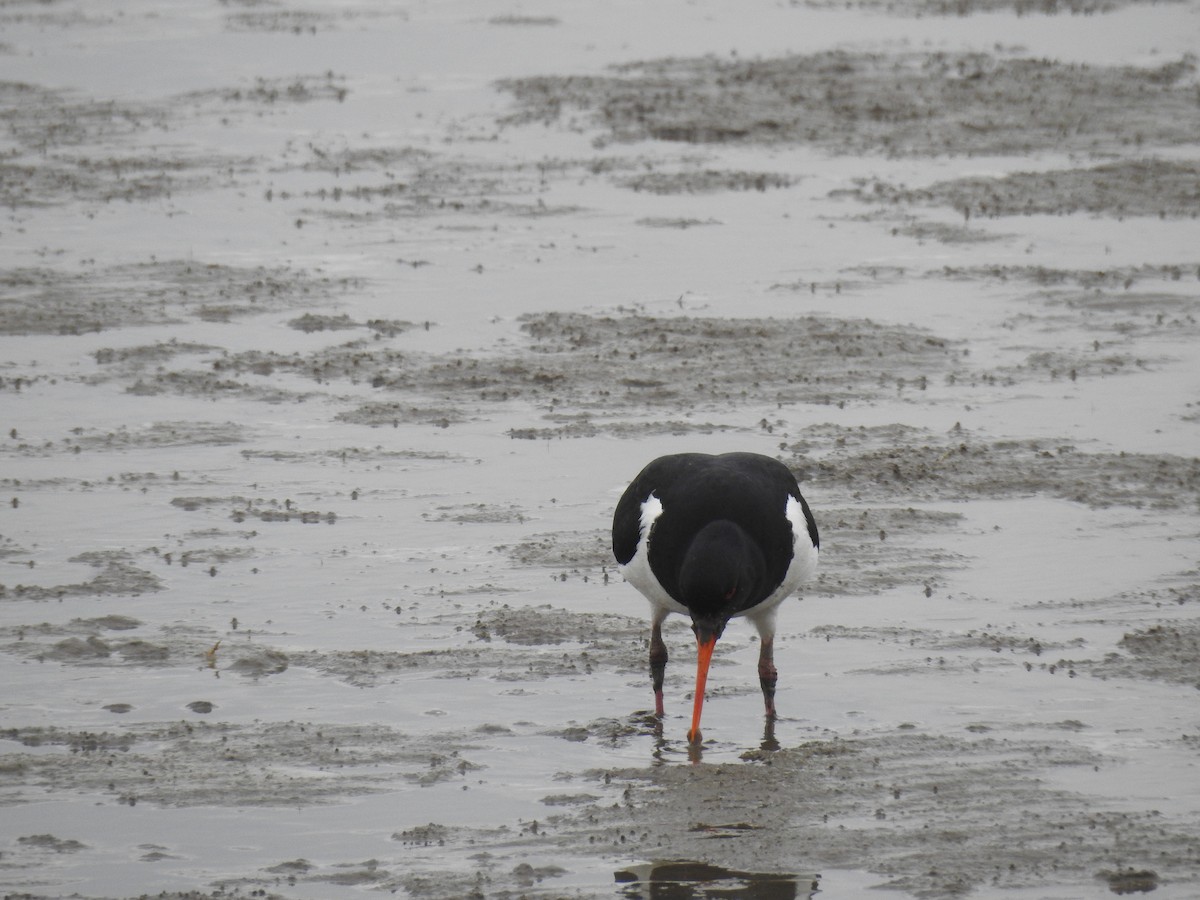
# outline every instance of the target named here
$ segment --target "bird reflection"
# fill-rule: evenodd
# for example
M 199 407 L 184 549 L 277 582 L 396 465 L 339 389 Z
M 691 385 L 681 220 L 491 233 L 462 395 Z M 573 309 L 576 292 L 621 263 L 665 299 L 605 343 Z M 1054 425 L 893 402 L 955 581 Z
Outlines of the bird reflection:
M 622 896 L 631 900 L 746 900 L 811 900 L 819 891 L 819 874 L 755 873 L 732 870 L 702 862 L 672 861 L 644 864 L 617 871 L 614 875 Z
M 764 730 L 760 748 L 765 753 L 771 753 L 781 749 L 781 745 L 776 738 L 775 731 L 775 724 L 776 720 L 773 718 L 766 718 L 764 725 Z
M 665 738 L 662 720 L 647 713 L 638 713 L 631 717 L 643 727 L 643 733 L 653 738 L 652 761 L 657 764 L 672 762 L 677 758 L 678 743 Z M 764 721 L 763 731 L 758 753 L 771 754 L 780 750 L 782 746 L 776 736 L 776 719 L 769 718 Z M 703 743 L 688 743 L 685 748 L 690 763 L 698 763 L 703 761 L 704 747 Z

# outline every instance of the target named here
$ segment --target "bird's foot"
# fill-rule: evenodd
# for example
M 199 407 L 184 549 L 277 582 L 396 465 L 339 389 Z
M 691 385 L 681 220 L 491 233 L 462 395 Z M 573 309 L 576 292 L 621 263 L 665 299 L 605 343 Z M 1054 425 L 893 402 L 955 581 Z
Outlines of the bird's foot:
M 765 715 L 769 719 L 774 719 L 776 716 L 775 695 L 778 676 L 773 670 L 765 674 L 760 670 L 760 683 L 763 695 Z

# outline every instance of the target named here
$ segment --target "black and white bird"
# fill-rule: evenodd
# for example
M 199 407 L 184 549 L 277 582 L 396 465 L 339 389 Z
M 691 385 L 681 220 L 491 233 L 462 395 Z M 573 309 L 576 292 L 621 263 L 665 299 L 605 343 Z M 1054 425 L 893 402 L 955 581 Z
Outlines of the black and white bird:
M 652 630 L 649 657 L 657 716 L 664 715 L 662 687 L 668 655 L 660 628 L 670 612 L 689 616 L 699 646 L 692 724 L 687 736 L 692 745 L 701 742 L 700 721 L 708 669 L 715 644 L 731 618 L 744 615 L 756 626 L 760 636 L 759 675 L 768 719 L 775 716 L 774 694 L 778 675 L 772 658 L 777 607 L 816 571 L 819 544 L 818 527 L 792 473 L 782 462 L 759 454 L 742 452 L 717 455 L 690 453 L 663 456 L 649 463 L 625 490 L 615 510 L 613 525 L 613 552 L 623 576 L 651 602 Z

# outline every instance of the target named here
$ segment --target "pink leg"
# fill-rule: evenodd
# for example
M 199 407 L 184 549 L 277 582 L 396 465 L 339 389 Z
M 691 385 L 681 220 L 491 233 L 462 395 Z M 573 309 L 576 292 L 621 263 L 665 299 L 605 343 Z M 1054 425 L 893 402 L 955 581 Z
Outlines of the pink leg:
M 666 664 L 668 660 L 667 649 L 663 641 L 661 631 L 661 620 L 655 620 L 652 625 L 652 631 L 649 657 L 653 688 L 655 697 L 655 714 L 659 717 L 664 716 L 663 687 Z
M 758 670 L 764 699 L 766 716 L 770 719 L 775 718 L 776 714 L 774 699 L 778 673 L 773 661 L 773 636 L 769 637 L 761 637 Z

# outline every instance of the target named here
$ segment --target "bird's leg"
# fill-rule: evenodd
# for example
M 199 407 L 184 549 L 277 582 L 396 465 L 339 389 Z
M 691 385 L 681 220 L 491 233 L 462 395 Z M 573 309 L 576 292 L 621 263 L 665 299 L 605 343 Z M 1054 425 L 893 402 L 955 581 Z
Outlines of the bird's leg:
M 655 714 L 660 718 L 664 716 L 663 687 L 666 664 L 668 660 L 668 652 L 661 633 L 661 621 L 655 620 L 652 625 L 649 657 L 653 688 L 655 697 Z
M 773 661 L 773 636 L 760 638 L 760 651 L 758 667 L 760 682 L 764 698 L 766 717 L 773 719 L 776 715 L 774 699 L 776 686 L 778 678 L 778 673 Z

